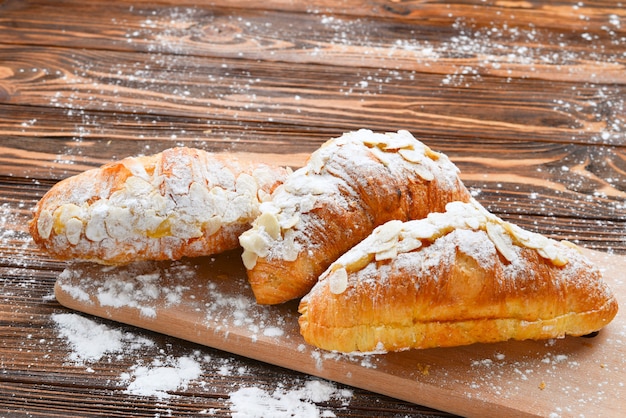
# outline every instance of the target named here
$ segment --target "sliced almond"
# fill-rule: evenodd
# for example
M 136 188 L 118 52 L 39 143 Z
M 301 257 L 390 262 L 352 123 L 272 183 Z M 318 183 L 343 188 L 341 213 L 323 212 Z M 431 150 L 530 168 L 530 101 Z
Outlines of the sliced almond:
M 204 235 L 209 236 L 213 235 L 214 234 L 220 230 L 223 222 L 222 221 L 221 217 L 217 216 L 214 216 L 205 221 L 203 225 Z
M 272 239 L 276 240 L 280 237 L 281 229 L 278 220 L 275 215 L 269 212 L 264 212 L 256 219 L 256 223 L 257 227 L 263 227 L 265 231 Z
M 516 258 L 516 254 L 510 236 L 507 234 L 502 226 L 496 223 L 488 222 L 486 225 L 486 231 L 488 235 L 501 255 L 510 262 L 513 262 Z
M 398 253 L 398 249 L 396 245 L 394 245 L 388 249 L 384 251 L 380 251 L 376 252 L 375 256 L 375 260 L 378 261 L 389 260 L 394 259 L 397 257 Z
M 403 239 L 399 240 L 396 246 L 398 253 L 407 253 L 414 250 L 419 249 L 422 245 L 422 240 L 411 237 L 404 237 Z
M 54 222 L 52 214 L 49 210 L 42 210 L 39 215 L 37 222 L 37 231 L 41 238 L 48 239 L 50 236 Z
M 60 229 L 62 229 L 68 220 L 72 218 L 82 218 L 82 209 L 78 206 L 74 204 L 68 203 L 70 204 L 64 204 L 60 206 L 54 211 L 53 216 L 55 220 L 54 225 L 55 229 L 59 227 L 59 231 L 54 231 L 60 234 Z
M 420 164 L 416 164 L 412 166 L 414 172 L 425 181 L 433 181 L 435 178 L 435 176 L 430 169 L 429 169 L 424 165 Z
M 391 160 L 389 156 L 388 156 L 386 152 L 377 147 L 374 147 L 369 149 L 372 153 L 383 165 L 388 166 L 391 164 Z
M 257 196 L 257 192 L 259 188 L 257 182 L 254 177 L 250 175 L 245 173 L 241 173 L 236 180 L 236 190 L 238 194 L 244 194 L 250 196 Z
M 281 219 L 280 223 L 280 227 L 283 229 L 290 229 L 296 226 L 299 222 L 300 218 L 298 214 L 294 214 L 289 218 L 285 219 Z
M 91 210 L 91 216 L 85 227 L 85 235 L 88 240 L 95 242 L 99 242 L 109 237 L 105 226 L 105 222 L 108 212 L 106 201 L 99 200 L 92 205 Z
M 312 153 L 307 164 L 312 170 L 315 174 L 320 174 L 325 163 L 325 161 L 323 157 L 322 152 L 318 151 Z
M 404 148 L 399 150 L 398 149 L 398 154 L 402 156 L 406 161 L 413 163 L 419 163 L 423 161 L 425 157 L 424 153 L 419 150 L 416 150 L 412 148 Z
M 128 208 L 110 207 L 105 220 L 105 227 L 109 236 L 116 239 L 126 239 L 132 237 L 134 228 L 132 222 L 132 216 Z
M 70 244 L 75 245 L 79 243 L 82 234 L 83 222 L 77 218 L 71 218 L 66 222 L 65 231 L 65 235 L 67 239 Z
M 370 132 L 370 134 L 362 138 L 362 143 L 371 148 L 386 148 L 389 144 L 390 138 L 385 135 L 373 133 Z
M 399 234 L 403 227 L 403 222 L 399 220 L 392 220 L 378 227 L 374 230 L 372 234 L 376 241 L 382 242 L 391 240 L 393 238 L 397 238 L 398 234 Z
M 386 141 L 384 147 L 384 149 L 388 151 L 413 148 L 418 142 L 409 132 L 405 130 L 401 130 L 396 133 L 385 133 Z
M 329 288 L 330 292 L 336 295 L 343 293 L 347 289 L 348 283 L 348 276 L 347 272 L 345 268 L 338 268 L 330 273 L 328 277 L 329 283 Z
M 264 257 L 268 255 L 269 251 L 269 245 L 265 239 L 260 235 L 258 231 L 254 230 L 249 230 L 240 235 L 239 240 L 240 244 L 246 251 L 254 253 L 259 256 Z
M 246 269 L 251 270 L 255 267 L 258 259 L 258 255 L 251 251 L 243 251 L 242 255 L 242 259 L 243 263 L 246 268 Z
M 150 193 L 154 188 L 152 184 L 138 176 L 131 176 L 126 179 L 125 184 L 126 191 L 130 194 L 134 196 L 142 196 Z

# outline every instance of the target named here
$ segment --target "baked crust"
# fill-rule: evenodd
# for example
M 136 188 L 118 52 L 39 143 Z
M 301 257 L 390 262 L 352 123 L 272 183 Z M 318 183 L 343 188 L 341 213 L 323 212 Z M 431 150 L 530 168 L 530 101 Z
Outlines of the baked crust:
M 578 336 L 589 334 L 607 325 L 618 312 L 617 300 L 602 279 L 600 271 L 571 243 L 559 242 L 525 231 L 490 214 L 476 202 L 466 203 L 451 203 L 445 214 L 432 214 L 427 219 L 403 223 L 391 222 L 376 229 L 373 234 L 336 261 L 322 276 L 310 293 L 301 300 L 299 308 L 301 332 L 307 342 L 323 349 L 344 352 L 394 351 L 415 348 L 441 347 L 514 340 L 557 338 L 567 335 Z
M 143 260 L 175 260 L 180 258 L 214 254 L 239 247 L 238 238 L 258 215 L 260 203 L 287 177 L 288 170 L 250 162 L 239 162 L 235 157 L 209 153 L 198 149 L 178 147 L 151 156 L 126 158 L 60 181 L 47 192 L 36 206 L 29 227 L 33 239 L 41 248 L 61 260 L 82 260 L 114 265 Z
M 261 204 L 261 214 L 253 224 L 253 228 L 240 236 L 249 282 L 259 304 L 277 304 L 305 295 L 315 283 L 320 274 L 342 254 L 369 235 L 374 228 L 390 220 L 406 220 L 423 218 L 430 212 L 443 211 L 448 201 L 469 201 L 470 195 L 458 176 L 458 169 L 445 155 L 433 151 L 406 131 L 382 134 L 360 129 L 329 141 L 311 155 L 306 165 L 292 174 L 273 194 L 271 201 Z

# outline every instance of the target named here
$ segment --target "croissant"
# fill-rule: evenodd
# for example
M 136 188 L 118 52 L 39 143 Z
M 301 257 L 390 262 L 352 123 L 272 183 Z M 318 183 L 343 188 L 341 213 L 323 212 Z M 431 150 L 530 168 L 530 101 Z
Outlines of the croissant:
M 270 201 L 261 204 L 259 217 L 254 221 L 252 228 L 241 235 L 240 242 L 244 250 L 242 256 L 252 290 L 259 304 L 277 304 L 305 295 L 313 286 L 322 272 L 342 254 L 369 235 L 374 228 L 390 220 L 406 220 L 423 218 L 430 212 L 443 211 L 449 201 L 468 201 L 471 196 L 459 178 L 457 167 L 443 154 L 433 151 L 406 131 L 383 134 L 363 129 L 328 141 L 310 156 L 305 166 L 293 172 L 282 185 L 275 190 Z
M 64 260 L 76 259 L 116 265 L 142 260 L 160 260 L 213 254 L 239 247 L 238 236 L 247 229 L 259 213 L 259 205 L 287 176 L 289 170 L 256 163 L 240 162 L 233 158 L 185 147 L 169 149 L 151 156 L 126 158 L 63 180 L 50 189 L 36 205 L 29 229 L 34 241 L 42 248 L 57 258 Z
M 320 348 L 345 352 L 393 351 L 415 348 L 441 347 L 514 340 L 558 338 L 566 335 L 579 336 L 592 333 L 607 325 L 616 315 L 618 307 L 615 297 L 602 279 L 600 271 L 583 256 L 575 245 L 564 241 L 558 242 L 501 220 L 473 200 L 468 203 L 452 202 L 445 213 L 433 213 L 425 219 L 407 222 L 391 221 L 379 227 L 367 238 L 342 256 L 325 271 L 309 294 L 300 301 L 300 331 L 307 342 Z

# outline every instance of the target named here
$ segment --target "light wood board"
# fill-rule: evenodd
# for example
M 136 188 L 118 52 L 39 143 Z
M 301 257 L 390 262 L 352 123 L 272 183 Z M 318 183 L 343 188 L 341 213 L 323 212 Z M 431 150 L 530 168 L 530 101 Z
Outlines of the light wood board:
M 247 284 L 238 251 L 217 256 L 170 263 L 147 263 L 121 268 L 109 268 L 85 264 L 72 265 L 58 277 L 55 288 L 57 300 L 65 306 L 79 311 L 173 336 L 262 361 L 463 416 L 582 416 L 607 417 L 626 416 L 626 316 L 622 311 L 597 337 L 483 344 L 454 348 L 419 350 L 363 356 L 345 355 L 323 351 L 305 344 L 298 331 L 296 302 L 278 306 L 258 306 Z M 617 295 L 622 307 L 626 299 L 626 287 L 621 273 L 626 271 L 626 258 L 585 250 L 588 256 L 605 270 L 605 278 Z

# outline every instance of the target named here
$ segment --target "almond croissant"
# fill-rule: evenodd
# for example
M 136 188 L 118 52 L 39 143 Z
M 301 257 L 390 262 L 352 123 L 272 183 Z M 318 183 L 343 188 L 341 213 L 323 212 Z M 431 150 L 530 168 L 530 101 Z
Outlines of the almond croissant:
M 252 229 L 241 235 L 240 242 L 244 249 L 242 257 L 246 267 L 249 281 L 258 303 L 265 304 L 277 304 L 305 295 L 315 283 L 320 274 L 343 253 L 369 235 L 374 228 L 390 220 L 402 220 L 419 219 L 434 211 L 443 211 L 448 201 L 469 201 L 470 195 L 458 176 L 458 169 L 445 155 L 433 151 L 406 131 L 382 134 L 360 129 L 329 141 L 311 155 L 306 165 L 293 173 L 273 194 L 271 200 L 261 205 L 261 215 L 254 221 Z
M 246 162 L 196 149 L 182 147 L 169 149 L 152 156 L 126 158 L 63 180 L 50 189 L 38 203 L 29 226 L 32 237 L 39 246 L 58 258 L 63 260 L 76 259 L 108 264 L 123 264 L 140 260 L 173 260 L 188 256 L 197 256 L 213 254 L 239 247 L 238 236 L 247 229 L 259 213 L 259 205 L 289 173 L 286 169 Z
M 299 308 L 301 333 L 307 342 L 323 349 L 344 352 L 390 351 L 417 348 L 453 346 L 510 340 L 539 339 L 586 335 L 602 328 L 614 318 L 618 309 L 616 299 L 601 277 L 601 273 L 582 255 L 574 244 L 555 241 L 503 221 L 490 213 L 472 199 L 471 203 L 450 202 L 445 213 L 433 213 L 425 219 L 407 222 L 391 221 L 377 228 L 371 235 L 333 263 L 308 295 L 301 300 Z

